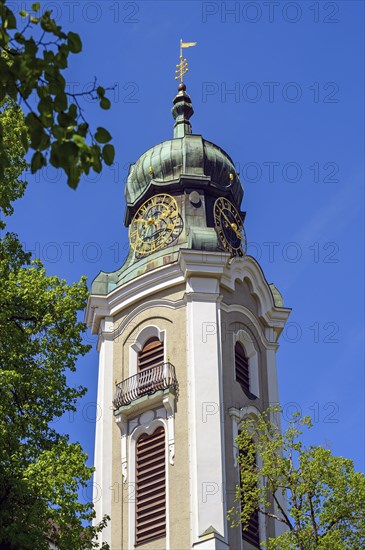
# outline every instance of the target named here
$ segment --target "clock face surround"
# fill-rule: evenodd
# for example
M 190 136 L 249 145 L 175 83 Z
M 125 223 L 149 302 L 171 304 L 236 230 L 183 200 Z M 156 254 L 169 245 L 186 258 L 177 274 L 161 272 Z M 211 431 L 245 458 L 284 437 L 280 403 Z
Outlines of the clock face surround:
M 129 227 L 129 238 L 131 247 L 135 250 L 137 256 L 144 256 L 159 250 L 174 240 L 182 229 L 177 202 L 171 195 L 165 194 L 158 194 L 145 201 L 137 211 Z
M 245 254 L 247 246 L 247 242 L 245 233 L 240 214 L 234 205 L 227 199 L 223 197 L 219 197 L 214 204 L 214 215 L 215 227 L 220 241 L 224 249 L 229 252 L 233 256 L 242 256 Z

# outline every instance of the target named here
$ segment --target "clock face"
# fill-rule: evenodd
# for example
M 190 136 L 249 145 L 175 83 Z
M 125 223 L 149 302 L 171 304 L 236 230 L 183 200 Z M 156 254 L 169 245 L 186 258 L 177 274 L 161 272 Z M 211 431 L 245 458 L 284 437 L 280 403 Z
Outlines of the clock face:
M 215 227 L 221 243 L 224 249 L 231 253 L 232 256 L 242 256 L 245 254 L 247 247 L 247 242 L 245 233 L 240 214 L 233 204 L 225 198 L 221 197 L 214 202 L 214 213 Z
M 129 227 L 129 237 L 131 246 L 139 257 L 150 254 L 162 248 L 174 240 L 178 235 L 182 228 L 177 203 L 173 197 L 167 194 L 159 194 L 152 197 L 143 203 L 136 213 Z

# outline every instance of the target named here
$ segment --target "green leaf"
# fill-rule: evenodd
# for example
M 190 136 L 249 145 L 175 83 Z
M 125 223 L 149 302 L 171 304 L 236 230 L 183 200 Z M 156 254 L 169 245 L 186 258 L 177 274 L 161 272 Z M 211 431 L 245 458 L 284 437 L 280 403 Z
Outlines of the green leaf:
M 59 156 L 61 165 L 70 170 L 73 165 L 72 161 L 78 157 L 78 148 L 76 144 L 70 141 L 62 143 L 59 147 Z
M 38 11 L 40 10 L 40 4 L 38 1 L 37 3 L 33 3 L 31 7 L 33 11 L 37 12 Z
M 44 156 L 38 151 L 34 153 L 34 154 L 31 161 L 31 172 L 34 173 L 44 166 L 46 165 L 46 160 Z
M 86 144 L 85 145 L 85 141 L 83 137 L 77 134 L 74 134 L 72 137 L 72 139 L 76 144 L 79 148 L 85 148 Z
M 43 57 L 46 64 L 51 64 L 54 58 L 55 54 L 50 50 L 44 50 L 43 53 Z
M 57 37 L 60 33 L 59 27 L 57 27 L 56 22 L 51 17 L 51 12 L 47 10 L 48 11 L 45 11 L 41 18 L 41 28 L 47 32 L 54 34 Z
M 69 49 L 67 45 L 65 44 L 61 44 L 63 45 L 59 46 L 58 52 L 55 57 L 55 65 L 56 65 L 58 69 L 63 69 L 67 68 L 68 64 L 68 59 Z
M 84 137 L 86 137 L 89 127 L 90 126 L 86 123 L 80 123 L 78 127 L 78 134 Z
M 103 144 L 109 142 L 112 138 L 111 134 L 104 128 L 102 127 L 98 127 L 96 132 L 94 136 L 96 141 Z
M 101 157 L 101 153 L 99 145 L 95 145 L 91 147 L 92 157 L 92 166 L 94 170 L 98 173 L 100 173 L 102 169 L 102 165 L 100 155 Z
M 102 170 L 102 165 L 99 157 L 94 157 L 92 164 L 93 168 L 95 172 L 100 173 Z
M 42 97 L 38 104 L 38 108 L 40 113 L 45 114 L 51 114 L 53 111 L 53 103 L 51 98 L 48 94 L 48 96 Z
M 60 127 L 66 128 L 70 125 L 73 119 L 66 113 L 62 112 L 60 112 L 57 117 L 58 122 Z
M 100 103 L 100 107 L 106 110 L 110 109 L 111 105 L 111 103 L 109 99 L 104 97 L 104 98 L 101 99 Z
M 98 95 L 99 98 L 103 98 L 105 94 L 105 89 L 103 87 L 99 86 L 98 86 L 96 91 Z
M 24 44 L 25 40 L 25 38 L 21 33 L 17 32 L 16 32 L 14 36 L 15 41 L 19 43 L 20 44 Z
M 103 159 L 108 166 L 109 164 L 109 166 L 113 164 L 115 155 L 115 150 L 113 145 L 109 144 L 108 144 L 103 147 L 102 152 Z
M 32 148 L 38 150 L 42 150 L 46 148 L 49 143 L 49 138 L 42 127 L 40 126 L 29 128 L 30 142 Z
M 3 24 L 4 28 L 11 29 L 15 29 L 16 27 L 16 20 L 14 15 L 12 11 L 5 7 L 5 16 L 3 16 Z
M 81 172 L 81 168 L 79 167 L 73 167 L 69 169 L 71 170 L 66 170 L 67 175 L 68 173 L 68 178 L 67 182 L 69 186 L 73 189 L 76 189 L 80 180 Z
M 65 93 L 61 91 L 60 93 L 55 96 L 54 103 L 54 107 L 57 112 L 64 111 L 67 109 L 67 97 Z
M 71 32 L 69 32 L 67 36 L 67 41 L 69 49 L 72 53 L 79 53 L 82 49 L 82 43 L 79 35 L 75 33 Z
M 20 135 L 21 141 L 23 146 L 26 152 L 28 150 L 29 144 L 29 140 L 27 132 L 24 130 L 23 130 Z
M 42 151 L 49 148 L 50 143 L 50 139 L 49 135 L 45 132 L 44 131 L 41 135 L 41 138 L 38 147 L 39 150 Z
M 69 115 L 74 119 L 76 119 L 77 115 L 77 107 L 76 105 L 72 103 L 69 108 Z
M 61 164 L 59 152 L 60 147 L 60 143 L 58 141 L 54 141 L 56 142 L 53 142 L 51 148 L 50 161 L 51 165 L 57 168 L 60 168 Z
M 56 125 L 54 125 L 52 129 L 52 133 L 54 137 L 58 140 L 63 140 L 65 137 L 65 133 L 66 135 L 65 129 L 60 126 Z
M 77 110 L 77 108 L 75 104 L 71 104 L 69 108 L 68 112 L 60 112 L 57 117 L 59 125 L 63 127 L 67 128 L 71 126 L 76 126 Z
M 41 113 L 40 115 L 40 119 L 42 123 L 42 125 L 46 128 L 50 128 L 53 124 L 54 121 L 53 116 L 53 110 L 50 110 L 52 111 Z
M 37 53 L 38 47 L 36 43 L 33 39 L 34 38 L 29 38 L 31 39 L 26 40 L 24 47 L 25 47 L 25 53 L 30 56 L 33 57 Z

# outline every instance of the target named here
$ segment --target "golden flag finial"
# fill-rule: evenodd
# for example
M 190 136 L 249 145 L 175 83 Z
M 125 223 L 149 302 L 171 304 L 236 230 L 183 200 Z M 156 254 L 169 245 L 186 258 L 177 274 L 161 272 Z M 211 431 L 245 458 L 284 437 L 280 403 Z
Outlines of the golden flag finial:
M 178 65 L 176 65 L 177 70 L 176 68 L 175 74 L 176 72 L 175 80 L 179 80 L 180 78 L 180 82 L 183 82 L 183 77 L 188 71 L 188 64 L 187 60 L 183 57 L 182 53 L 182 49 L 197 45 L 197 42 L 183 42 L 181 38 L 180 40 L 180 61 Z

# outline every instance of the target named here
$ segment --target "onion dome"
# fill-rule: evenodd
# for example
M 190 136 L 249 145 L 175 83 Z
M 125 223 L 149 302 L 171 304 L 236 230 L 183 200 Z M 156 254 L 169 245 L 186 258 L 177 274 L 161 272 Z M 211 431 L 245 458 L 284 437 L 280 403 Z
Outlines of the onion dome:
M 190 97 L 186 92 L 186 84 L 180 83 L 178 93 L 173 101 L 172 115 L 175 121 L 173 139 L 165 141 L 150 148 L 135 163 L 130 166 L 125 192 L 127 206 L 125 224 L 129 225 L 132 217 L 142 202 L 154 194 L 163 192 L 175 194 L 187 190 L 199 189 L 215 196 L 226 196 L 239 207 L 243 196 L 243 189 L 232 159 L 223 149 L 197 134 L 192 134 L 190 118 L 194 113 Z

